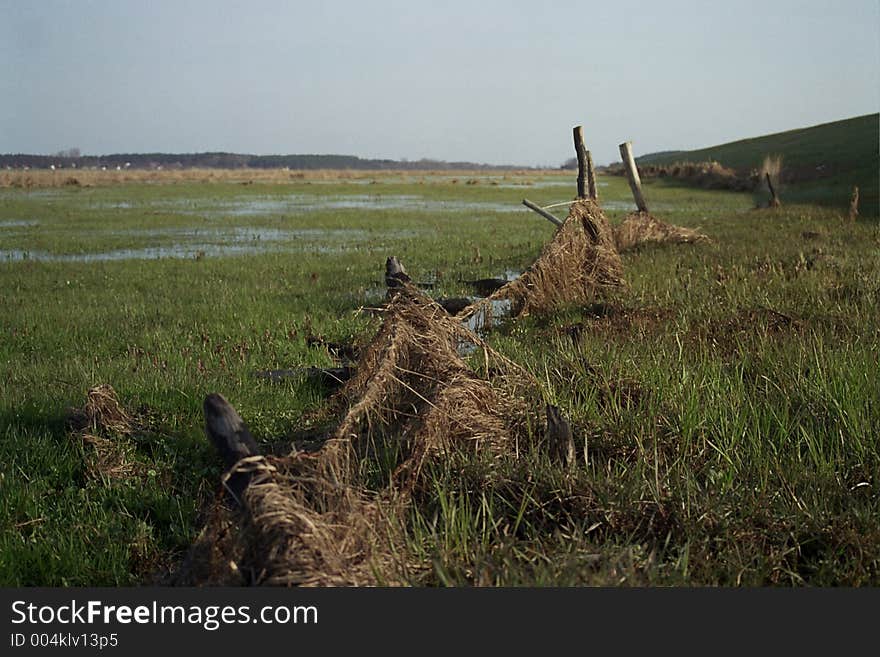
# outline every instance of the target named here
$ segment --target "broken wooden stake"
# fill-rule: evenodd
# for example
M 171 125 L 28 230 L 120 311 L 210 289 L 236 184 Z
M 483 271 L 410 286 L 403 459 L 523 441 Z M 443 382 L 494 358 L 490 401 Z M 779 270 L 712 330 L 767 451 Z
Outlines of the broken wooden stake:
M 587 154 L 584 142 L 582 126 L 578 125 L 573 128 L 573 134 L 574 144 L 578 165 L 577 190 L 577 198 L 587 198 Z
M 634 199 L 640 212 L 648 212 L 648 208 L 642 192 L 639 174 L 632 153 L 632 146 L 631 142 L 625 142 L 619 145 L 620 152 Z
M 771 198 L 768 204 L 768 207 L 773 208 L 780 207 L 781 203 L 777 195 L 775 188 L 772 183 L 770 174 L 768 171 L 765 175 L 769 190 L 771 194 Z
M 259 449 L 248 428 L 231 404 L 220 394 L 212 393 L 205 398 L 203 407 L 206 424 L 205 428 L 207 436 L 221 457 L 228 471 L 242 459 L 259 455 Z M 225 485 L 240 504 L 244 490 L 250 482 L 251 474 L 244 472 L 232 472 L 226 479 Z
M 852 221 L 856 221 L 859 215 L 859 190 L 858 186 L 854 186 L 853 189 L 850 203 L 849 214 L 849 219 Z
M 575 126 L 573 130 L 574 145 L 578 163 L 577 194 L 578 198 L 584 198 L 588 197 L 593 200 L 597 200 L 598 196 L 593 163 L 591 152 L 586 149 L 583 134 L 583 130 L 582 126 Z
M 592 156 L 590 151 L 586 150 L 587 173 L 588 187 L 588 193 L 590 198 L 595 201 L 598 201 L 598 193 L 594 167 Z
M 564 224 L 559 219 L 536 204 L 527 199 L 523 199 L 522 203 L 526 206 L 557 226 L 560 227 Z
M 403 266 L 398 260 L 396 256 L 390 256 L 386 261 L 386 272 L 385 279 L 386 285 L 389 289 L 402 287 L 404 283 L 411 282 L 411 279 L 406 272 Z

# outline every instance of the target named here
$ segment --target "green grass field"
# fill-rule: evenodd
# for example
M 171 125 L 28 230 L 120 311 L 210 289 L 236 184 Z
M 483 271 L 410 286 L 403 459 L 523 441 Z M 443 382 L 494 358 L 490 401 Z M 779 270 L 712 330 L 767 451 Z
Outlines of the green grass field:
M 759 168 L 766 155 L 781 155 L 783 159 L 783 175 L 791 178 L 793 182 L 781 191 L 783 200 L 798 203 L 816 203 L 837 207 L 847 207 L 854 184 L 860 187 L 860 209 L 865 216 L 876 217 L 880 211 L 878 192 L 880 164 L 880 116 L 876 113 L 840 121 L 748 139 L 691 151 L 675 151 L 646 155 L 636 159 L 639 164 L 671 164 L 679 162 L 695 162 L 716 161 L 727 167 L 745 173 Z
M 414 585 L 769 585 L 879 585 L 880 577 L 880 236 L 876 221 L 844 222 L 836 210 L 788 203 L 779 211 L 754 211 L 750 195 L 692 190 L 652 180 L 644 190 L 655 216 L 708 233 L 711 245 L 647 247 L 623 256 L 630 289 L 596 304 L 503 324 L 488 339 L 499 351 L 528 368 L 572 419 L 580 454 L 575 473 L 568 475 L 539 452 L 505 460 L 486 478 L 487 463 L 462 456 L 432 463 L 428 475 L 436 494 L 423 496 L 402 519 L 408 549 L 422 563 L 409 580 Z M 0 191 L 0 545 L 0 585 L 129 585 L 161 581 L 182 559 L 219 489 L 220 463 L 204 437 L 201 404 L 207 392 L 223 392 L 263 443 L 283 442 L 324 399 L 319 388 L 304 382 L 271 383 L 253 376 L 257 370 L 331 364 L 326 350 L 307 345 L 310 334 L 336 341 L 368 340 L 379 320 L 357 309 L 381 301 L 385 257 L 397 254 L 415 280 L 437 280 L 436 294 L 467 294 L 463 281 L 526 268 L 553 234 L 553 226 L 518 205 L 524 196 L 542 204 L 569 200 L 574 194 L 573 176 L 538 174 L 513 178 L 379 177 L 371 182 L 260 184 L 152 184 Z M 109 383 L 141 426 L 130 435 L 106 435 L 119 468 L 95 467 L 95 450 L 65 426 L 66 408 L 83 406 L 88 388 Z M 604 178 L 599 194 L 613 223 L 619 221 L 631 204 L 624 178 Z

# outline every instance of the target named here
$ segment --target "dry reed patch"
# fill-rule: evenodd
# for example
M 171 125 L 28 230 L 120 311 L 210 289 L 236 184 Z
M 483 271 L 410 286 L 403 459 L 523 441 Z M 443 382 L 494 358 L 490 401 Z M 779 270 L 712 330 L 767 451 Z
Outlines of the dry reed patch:
M 671 179 L 685 182 L 689 185 L 707 189 L 722 189 L 734 191 L 752 191 L 758 182 L 757 177 L 757 171 L 746 174 L 724 166 L 716 161 L 706 161 L 702 162 L 678 162 L 666 165 L 638 165 L 641 180 L 652 178 Z M 626 176 L 626 170 L 622 163 L 606 167 L 607 174 L 619 176 Z
M 410 284 L 404 284 L 393 293 L 376 336 L 360 355 L 355 376 L 331 399 L 327 413 L 339 416 L 322 447 L 314 452 L 294 452 L 284 457 L 256 456 L 241 459 L 225 476 L 248 477 L 249 483 L 244 490 L 240 557 L 212 555 L 220 582 L 232 571 L 250 573 L 251 583 L 274 585 L 353 585 L 402 584 L 422 566 L 404 553 L 400 520 L 420 484 L 425 461 L 456 451 L 486 451 L 498 459 L 542 430 L 528 431 L 544 422 L 538 410 L 540 395 L 534 378 L 490 348 L 486 343 Z M 390 451 L 397 456 L 378 486 L 369 475 Z
M 127 439 L 135 429 L 135 419 L 121 405 L 114 389 L 109 384 L 101 384 L 88 389 L 86 402 L 82 408 L 68 408 L 66 423 L 71 431 L 71 438 L 83 446 L 86 471 L 88 478 L 98 480 L 117 480 L 140 479 L 146 476 L 145 468 L 133 458 L 133 448 Z
M 696 230 L 673 225 L 661 221 L 649 213 L 641 212 L 628 215 L 620 225 L 613 230 L 615 244 L 618 252 L 625 252 L 645 243 L 702 243 L 711 241 L 706 235 Z
M 282 457 L 254 457 L 239 462 L 231 472 L 248 472 L 252 479 L 244 494 L 245 513 L 239 537 L 242 541 L 241 560 L 233 570 L 249 572 L 253 584 L 292 586 L 353 586 L 403 583 L 400 574 L 405 571 L 405 556 L 395 551 L 394 546 L 401 544 L 398 527 L 392 519 L 407 502 L 406 496 L 399 496 L 390 491 L 375 493 L 355 484 L 335 479 L 326 472 L 327 462 L 338 458 L 332 446 L 315 455 L 300 453 Z
M 759 170 L 759 177 L 762 182 L 769 176 L 774 185 L 778 186 L 782 169 L 783 161 L 782 155 L 768 155 L 763 158 L 762 164 Z
M 107 432 L 124 435 L 130 434 L 133 429 L 133 418 L 122 406 L 114 389 L 109 384 L 102 384 L 89 388 L 85 405 L 81 409 L 74 408 L 68 409 L 66 421 L 69 427 L 75 431 L 89 431 L 94 433 Z
M 494 303 L 505 301 L 510 303 L 510 316 L 514 317 L 532 313 L 543 313 L 563 305 L 592 303 L 609 291 L 627 286 L 623 274 L 623 267 L 615 246 L 611 228 L 598 203 L 588 199 L 581 199 L 572 203 L 567 217 L 550 242 L 546 244 L 538 258 L 521 276 L 502 287 L 488 297 L 473 304 L 460 313 L 458 317 L 466 319 L 483 312 L 490 323 Z
M 526 412 L 527 400 L 535 400 L 536 384 L 532 376 L 493 350 L 484 341 L 436 303 L 409 284 L 395 294 L 385 311 L 385 321 L 371 344 L 363 351 L 354 376 L 340 392 L 334 403 L 347 408 L 334 435 L 337 440 L 351 442 L 364 432 L 390 432 L 406 438 L 414 454 L 439 449 L 452 444 L 465 444 L 500 451 Z M 479 366 L 480 374 L 468 362 L 469 358 Z

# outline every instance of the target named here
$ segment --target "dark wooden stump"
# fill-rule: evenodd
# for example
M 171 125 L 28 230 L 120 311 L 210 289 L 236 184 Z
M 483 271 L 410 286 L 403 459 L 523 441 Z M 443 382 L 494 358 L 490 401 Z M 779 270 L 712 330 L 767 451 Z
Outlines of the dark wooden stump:
M 560 462 L 568 469 L 572 469 L 576 462 L 576 452 L 572 429 L 568 420 L 559 408 L 547 403 L 546 408 L 547 425 L 546 438 L 549 451 L 552 457 Z
M 403 266 L 399 261 L 396 256 L 390 256 L 386 261 L 386 267 L 385 282 L 389 290 L 402 287 L 404 283 L 408 283 L 412 280 L 405 270 Z
M 859 215 L 859 190 L 858 186 L 854 186 L 852 193 L 849 210 L 849 217 L 850 221 L 856 221 Z
M 766 181 L 771 195 L 771 199 L 768 203 L 768 208 L 777 208 L 781 206 L 781 203 L 778 196 L 775 188 L 772 182 L 771 177 L 769 173 L 765 173 Z
M 220 394 L 212 393 L 205 398 L 203 406 L 205 418 L 205 428 L 207 436 L 218 452 L 227 470 L 236 465 L 241 459 L 259 455 L 259 449 L 247 426 L 232 405 Z M 237 501 L 241 503 L 243 491 L 250 482 L 250 473 L 234 473 L 229 478 L 226 485 Z

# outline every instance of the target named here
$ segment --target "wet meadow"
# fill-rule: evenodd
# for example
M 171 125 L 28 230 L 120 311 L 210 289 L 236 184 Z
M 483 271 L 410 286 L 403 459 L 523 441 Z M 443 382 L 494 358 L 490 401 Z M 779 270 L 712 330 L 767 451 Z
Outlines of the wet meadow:
M 575 190 L 573 172 L 384 173 L 262 180 L 239 177 L 0 188 L 0 581 L 4 585 L 127 585 L 169 582 L 220 494 L 221 465 L 204 435 L 202 399 L 219 391 L 236 406 L 261 445 L 282 450 L 325 402 L 326 390 L 303 377 L 272 381 L 256 376 L 259 371 L 334 365 L 328 344 L 363 343 L 375 331 L 385 292 L 384 262 L 392 254 L 436 297 L 473 294 L 467 281 L 523 271 L 552 237 L 555 227 L 520 204 L 524 197 L 544 206 L 572 200 Z M 709 244 L 644 246 L 622 255 L 628 288 L 590 304 L 503 323 L 485 336 L 493 347 L 537 376 L 547 398 L 569 414 L 577 446 L 578 466 L 567 472 L 538 452 L 497 464 L 464 453 L 429 465 L 434 491 L 400 518 L 409 552 L 422 565 L 407 576 L 412 585 L 879 585 L 880 573 L 880 233 L 876 217 L 850 222 L 837 210 L 801 204 L 758 210 L 750 194 L 692 189 L 661 180 L 645 182 L 647 201 L 657 218 L 707 233 Z M 131 431 L 91 436 L 71 430 L 69 409 L 82 407 L 90 387 L 110 384 L 134 423 Z M 613 225 L 634 209 L 625 178 L 600 177 L 599 200 Z

